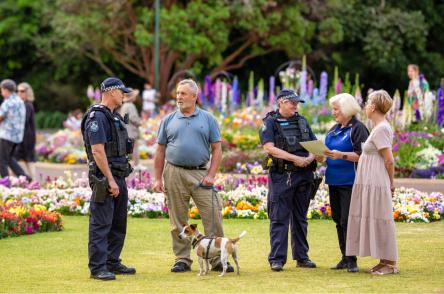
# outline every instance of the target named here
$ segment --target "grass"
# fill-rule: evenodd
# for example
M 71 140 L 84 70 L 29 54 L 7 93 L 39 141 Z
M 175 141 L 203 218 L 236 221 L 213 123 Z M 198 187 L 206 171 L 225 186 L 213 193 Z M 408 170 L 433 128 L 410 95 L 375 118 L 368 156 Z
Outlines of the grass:
M 44 233 L 0 240 L 0 255 L 2 260 L 0 268 L 0 292 L 73 292 L 132 293 L 136 292 L 171 293 L 182 292 L 202 293 L 313 292 L 417 292 L 444 292 L 444 221 L 430 224 L 397 224 L 397 231 L 400 260 L 399 260 L 400 275 L 379 277 L 364 273 L 350 274 L 344 271 L 333 271 L 328 269 L 340 259 L 334 223 L 330 221 L 318 220 L 309 222 L 309 232 L 310 256 L 318 265 L 317 269 L 297 269 L 290 255 L 284 271 L 279 273 L 271 272 L 267 260 L 267 255 L 269 250 L 268 221 L 246 220 L 224 220 L 225 231 L 228 236 L 236 236 L 243 230 L 248 230 L 248 235 L 239 242 L 240 254 L 241 276 L 229 274 L 223 278 L 218 277 L 216 272 L 204 277 L 197 277 L 197 260 L 192 267 L 192 272 L 181 274 L 170 273 L 170 268 L 173 262 L 168 220 L 138 219 L 130 218 L 125 246 L 122 257 L 125 264 L 135 266 L 138 272 L 135 276 L 118 276 L 118 280 L 111 282 L 103 282 L 90 279 L 87 264 L 87 233 L 88 217 L 65 217 L 65 230 L 61 232 Z M 376 263 L 373 258 L 358 258 L 359 266 L 363 271 Z

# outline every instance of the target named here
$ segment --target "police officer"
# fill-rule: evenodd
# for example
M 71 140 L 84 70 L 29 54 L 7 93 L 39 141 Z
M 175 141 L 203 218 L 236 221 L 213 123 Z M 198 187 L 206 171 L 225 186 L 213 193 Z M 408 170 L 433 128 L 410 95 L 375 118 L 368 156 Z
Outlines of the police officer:
M 305 102 L 292 90 L 284 89 L 277 95 L 278 110 L 268 113 L 264 119 L 264 123 L 260 132 L 261 143 L 268 154 L 268 164 L 270 165 L 268 202 L 267 206 L 270 223 L 270 240 L 271 250 L 268 258 L 272 271 L 281 271 L 287 259 L 288 235 L 289 224 L 291 224 L 291 242 L 293 259 L 297 261 L 297 267 L 315 268 L 316 264 L 310 260 L 307 254 L 309 248 L 307 240 L 307 213 L 310 201 L 311 187 L 313 180 L 313 171 L 316 167 L 316 162 L 313 155 L 308 153 L 298 142 L 304 141 L 317 140 L 310 128 L 306 119 L 297 113 L 299 102 Z
M 91 272 L 91 278 L 102 280 L 115 280 L 115 274 L 135 274 L 136 270 L 123 265 L 119 257 L 123 247 L 126 233 L 128 193 L 125 178 L 133 171 L 128 161 L 128 154 L 131 154 L 132 143 L 129 139 L 123 119 L 115 110 L 123 104 L 124 93 L 130 92 L 118 78 L 110 77 L 101 83 L 102 102 L 89 108 L 82 121 L 82 130 L 89 167 L 89 181 L 92 192 L 90 205 L 89 236 L 88 250 L 89 256 L 89 268 Z

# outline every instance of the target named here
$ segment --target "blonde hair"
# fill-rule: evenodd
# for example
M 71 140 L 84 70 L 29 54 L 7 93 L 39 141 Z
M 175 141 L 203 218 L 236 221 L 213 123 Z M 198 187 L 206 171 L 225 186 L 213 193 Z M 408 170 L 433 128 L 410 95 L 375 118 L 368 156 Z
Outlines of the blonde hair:
M 361 108 L 359 104 L 353 96 L 347 93 L 341 93 L 330 98 L 329 101 L 330 106 L 334 106 L 331 104 L 335 103 L 338 105 L 340 110 L 343 115 L 347 117 L 351 117 L 355 115 L 360 111 L 361 111 Z
M 27 101 L 33 102 L 35 99 L 34 93 L 32 88 L 29 83 L 23 82 L 19 84 L 17 88 L 24 87 L 27 95 Z
M 378 111 L 383 114 L 386 114 L 391 108 L 393 104 L 393 100 L 388 93 L 384 90 L 378 90 L 371 93 L 368 98 L 369 98 L 369 102 L 374 105 L 375 105 L 377 111 Z
M 410 67 L 414 69 L 418 74 L 419 72 L 419 66 L 415 64 L 409 64 L 408 67 Z

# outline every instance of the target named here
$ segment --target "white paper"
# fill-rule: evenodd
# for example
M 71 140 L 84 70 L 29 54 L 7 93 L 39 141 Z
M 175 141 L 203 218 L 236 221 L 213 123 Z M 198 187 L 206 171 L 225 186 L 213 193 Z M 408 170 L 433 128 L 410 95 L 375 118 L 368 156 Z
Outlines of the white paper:
M 326 151 L 330 151 L 323 141 L 319 140 L 312 140 L 314 141 L 310 141 L 300 142 L 301 146 L 311 153 L 315 155 L 324 155 L 325 150 Z

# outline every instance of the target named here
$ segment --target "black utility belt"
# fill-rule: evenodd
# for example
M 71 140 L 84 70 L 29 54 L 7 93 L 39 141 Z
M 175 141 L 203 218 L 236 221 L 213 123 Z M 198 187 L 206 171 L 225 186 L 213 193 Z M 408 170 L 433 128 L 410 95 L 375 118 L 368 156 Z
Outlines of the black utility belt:
M 207 170 L 206 165 L 207 164 L 203 164 L 199 166 L 185 166 L 174 164 L 170 162 L 167 162 L 170 164 L 176 167 L 182 168 L 188 170 Z
M 272 171 L 276 172 L 292 172 L 308 170 L 308 168 L 306 167 L 299 167 L 293 164 L 283 164 L 283 168 L 281 170 L 277 167 L 279 166 L 273 166 L 269 169 Z
M 133 170 L 133 169 L 129 163 L 111 162 L 109 162 L 109 167 L 113 176 L 120 177 L 126 177 L 130 175 Z M 89 171 L 93 174 L 101 176 L 103 176 L 103 174 L 100 170 L 95 163 L 89 165 Z

